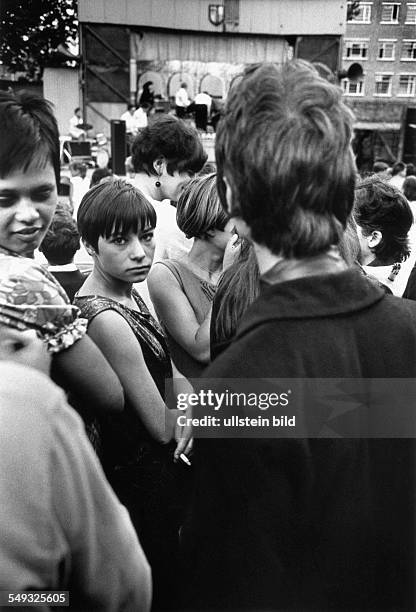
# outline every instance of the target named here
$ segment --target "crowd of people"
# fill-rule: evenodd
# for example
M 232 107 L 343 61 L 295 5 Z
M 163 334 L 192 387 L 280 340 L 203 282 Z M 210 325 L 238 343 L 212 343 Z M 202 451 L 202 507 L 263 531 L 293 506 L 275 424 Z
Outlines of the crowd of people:
M 231 90 L 216 135 L 216 166 L 209 165 L 197 130 L 179 118 L 165 115 L 131 133 L 131 178 L 121 178 L 98 168 L 73 207 L 70 200 L 73 188 L 61 179 L 58 127 L 50 103 L 30 93 L 0 93 L 0 541 L 0 591 L 69 591 L 70 610 L 193 611 L 346 611 L 415 610 L 415 419 L 411 418 L 407 435 L 394 435 L 403 418 L 397 390 L 400 379 L 416 379 L 416 289 L 414 233 L 415 178 L 411 175 L 398 184 L 384 167 L 360 179 L 351 148 L 353 118 L 338 87 L 322 78 L 309 63 L 298 60 L 280 66 L 265 64 L 249 68 L 240 83 Z M 213 414 L 202 401 L 179 406 L 178 397 L 239 394 L 253 381 L 260 393 L 287 379 L 298 381 L 353 380 L 357 409 L 344 411 L 335 397 L 317 405 L 305 394 L 299 403 L 295 433 L 199 434 L 195 416 Z M 371 385 L 389 379 L 391 408 L 382 433 L 375 436 L 379 395 L 361 396 L 362 380 Z M 79 270 L 73 260 L 82 243 L 93 263 L 89 273 Z M 347 427 L 337 431 L 338 417 L 348 411 Z M 85 181 L 84 169 L 74 166 L 71 175 Z M 43 252 L 47 266 L 33 258 L 36 250 Z M 347 435 L 358 421 L 358 433 Z M 364 428 L 367 417 L 375 429 Z M 134 120 L 134 107 L 126 111 Z

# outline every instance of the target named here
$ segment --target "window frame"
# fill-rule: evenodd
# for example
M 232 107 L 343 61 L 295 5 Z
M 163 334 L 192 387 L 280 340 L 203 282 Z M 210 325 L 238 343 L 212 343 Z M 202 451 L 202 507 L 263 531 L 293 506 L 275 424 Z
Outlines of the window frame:
M 359 59 L 363 61 L 368 61 L 369 42 L 369 38 L 365 39 L 359 39 L 347 38 L 349 39 L 344 39 L 343 60 L 350 61 L 354 61 Z M 347 55 L 347 50 L 349 43 L 352 49 L 352 45 L 359 45 L 361 46 L 360 50 L 362 51 L 365 47 L 367 53 L 365 57 L 362 54 L 358 55 Z
M 347 96 L 358 97 L 362 97 L 365 95 L 364 86 L 365 85 L 364 78 L 360 79 L 357 81 L 352 81 L 348 78 L 344 78 L 341 82 L 341 86 L 343 91 L 343 95 Z M 352 84 L 360 84 L 360 91 L 356 92 L 351 92 L 349 86 Z M 348 88 L 344 86 L 348 84 Z
M 385 62 L 386 61 L 395 61 L 396 51 L 396 47 L 397 39 L 378 39 L 377 44 L 378 42 L 377 60 Z M 389 45 L 389 44 L 393 46 L 392 53 L 392 57 L 380 57 L 380 53 L 381 47 L 384 47 L 384 45 Z
M 416 62 L 416 39 L 403 39 L 402 41 L 401 54 L 400 60 L 406 62 Z M 403 54 L 404 48 L 405 50 L 406 43 L 408 44 L 412 44 L 413 46 L 413 51 L 414 57 L 404 57 Z
M 414 3 L 407 3 L 406 6 L 406 15 L 405 24 L 407 24 L 416 25 L 416 2 L 412 2 Z M 413 19 L 412 21 L 407 20 L 409 19 L 409 10 L 410 6 L 414 10 L 414 14 Z
M 359 20 L 355 18 L 350 19 L 346 22 L 348 23 L 356 25 L 365 24 L 370 24 L 371 22 L 372 14 L 373 2 L 360 2 L 360 8 L 362 8 L 363 9 L 362 14 L 363 19 Z M 349 6 L 352 2 L 346 2 Z M 368 13 L 368 15 L 365 14 Z
M 380 24 L 384 24 L 395 25 L 399 24 L 400 8 L 401 4 L 397 2 L 382 2 L 381 9 L 381 13 Z M 391 19 L 389 20 L 383 20 L 383 12 L 384 8 L 390 6 L 392 10 L 391 13 Z M 397 14 L 396 18 L 393 18 L 393 14 L 395 6 L 397 9 Z
M 399 80 L 397 93 L 397 97 L 405 97 L 407 98 L 416 96 L 416 73 L 399 73 Z M 412 89 L 411 93 L 400 93 L 400 80 L 404 77 L 412 80 L 413 85 L 411 85 L 411 89 Z M 409 85 L 408 88 L 409 90 Z
M 374 97 L 391 97 L 392 95 L 392 84 L 394 73 L 390 72 L 376 72 L 374 75 L 375 82 L 374 93 Z M 378 81 L 377 77 L 389 77 L 389 85 L 388 92 L 384 93 L 378 93 L 377 90 L 377 85 Z

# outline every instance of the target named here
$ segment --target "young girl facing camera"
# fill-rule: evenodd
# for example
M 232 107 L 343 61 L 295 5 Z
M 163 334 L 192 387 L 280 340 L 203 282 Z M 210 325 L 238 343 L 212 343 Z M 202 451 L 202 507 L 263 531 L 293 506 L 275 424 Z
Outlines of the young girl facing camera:
M 180 524 L 178 490 L 183 483 L 181 471 L 185 467 L 173 464 L 176 410 L 169 410 L 164 403 L 165 379 L 172 377 L 171 363 L 164 334 L 133 287 L 134 283 L 145 280 L 152 264 L 155 246 L 153 234 L 156 223 L 156 214 L 152 206 L 142 194 L 131 185 L 121 180 L 96 185 L 83 197 L 78 214 L 78 223 L 81 236 L 94 263 L 92 272 L 76 296 L 75 302 L 89 322 L 88 333 L 96 342 L 116 372 L 124 389 L 126 401 L 125 411 L 115 417 L 100 421 L 102 453 L 102 461 L 108 478 L 119 498 L 129 511 L 153 571 L 155 586 L 155 605 L 163 605 L 163 593 L 172 593 L 178 529 Z

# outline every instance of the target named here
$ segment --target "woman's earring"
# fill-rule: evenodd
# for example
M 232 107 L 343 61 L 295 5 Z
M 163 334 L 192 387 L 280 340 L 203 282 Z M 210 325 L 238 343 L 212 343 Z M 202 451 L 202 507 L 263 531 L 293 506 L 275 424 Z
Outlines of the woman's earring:
M 159 180 L 158 179 L 155 183 L 155 186 L 158 188 L 160 188 L 161 184 Z

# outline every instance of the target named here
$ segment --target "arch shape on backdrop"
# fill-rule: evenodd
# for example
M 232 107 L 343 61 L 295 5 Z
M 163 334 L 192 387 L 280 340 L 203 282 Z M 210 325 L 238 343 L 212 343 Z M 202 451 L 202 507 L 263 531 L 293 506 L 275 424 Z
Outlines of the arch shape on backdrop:
M 199 90 L 201 92 L 205 91 L 212 97 L 224 99 L 225 95 L 225 87 L 223 79 L 220 77 L 208 73 L 201 78 Z
M 195 96 L 195 91 L 194 80 L 192 76 L 187 73 L 181 72 L 177 72 L 172 74 L 168 82 L 168 94 L 169 98 L 174 97 L 180 86 L 182 82 L 187 83 L 188 95 L 191 101 Z
M 160 95 L 165 98 L 165 89 L 163 79 L 160 73 L 153 71 L 146 71 L 139 76 L 137 84 L 138 99 L 140 98 L 141 92 L 144 84 L 149 81 L 153 81 L 154 95 Z

